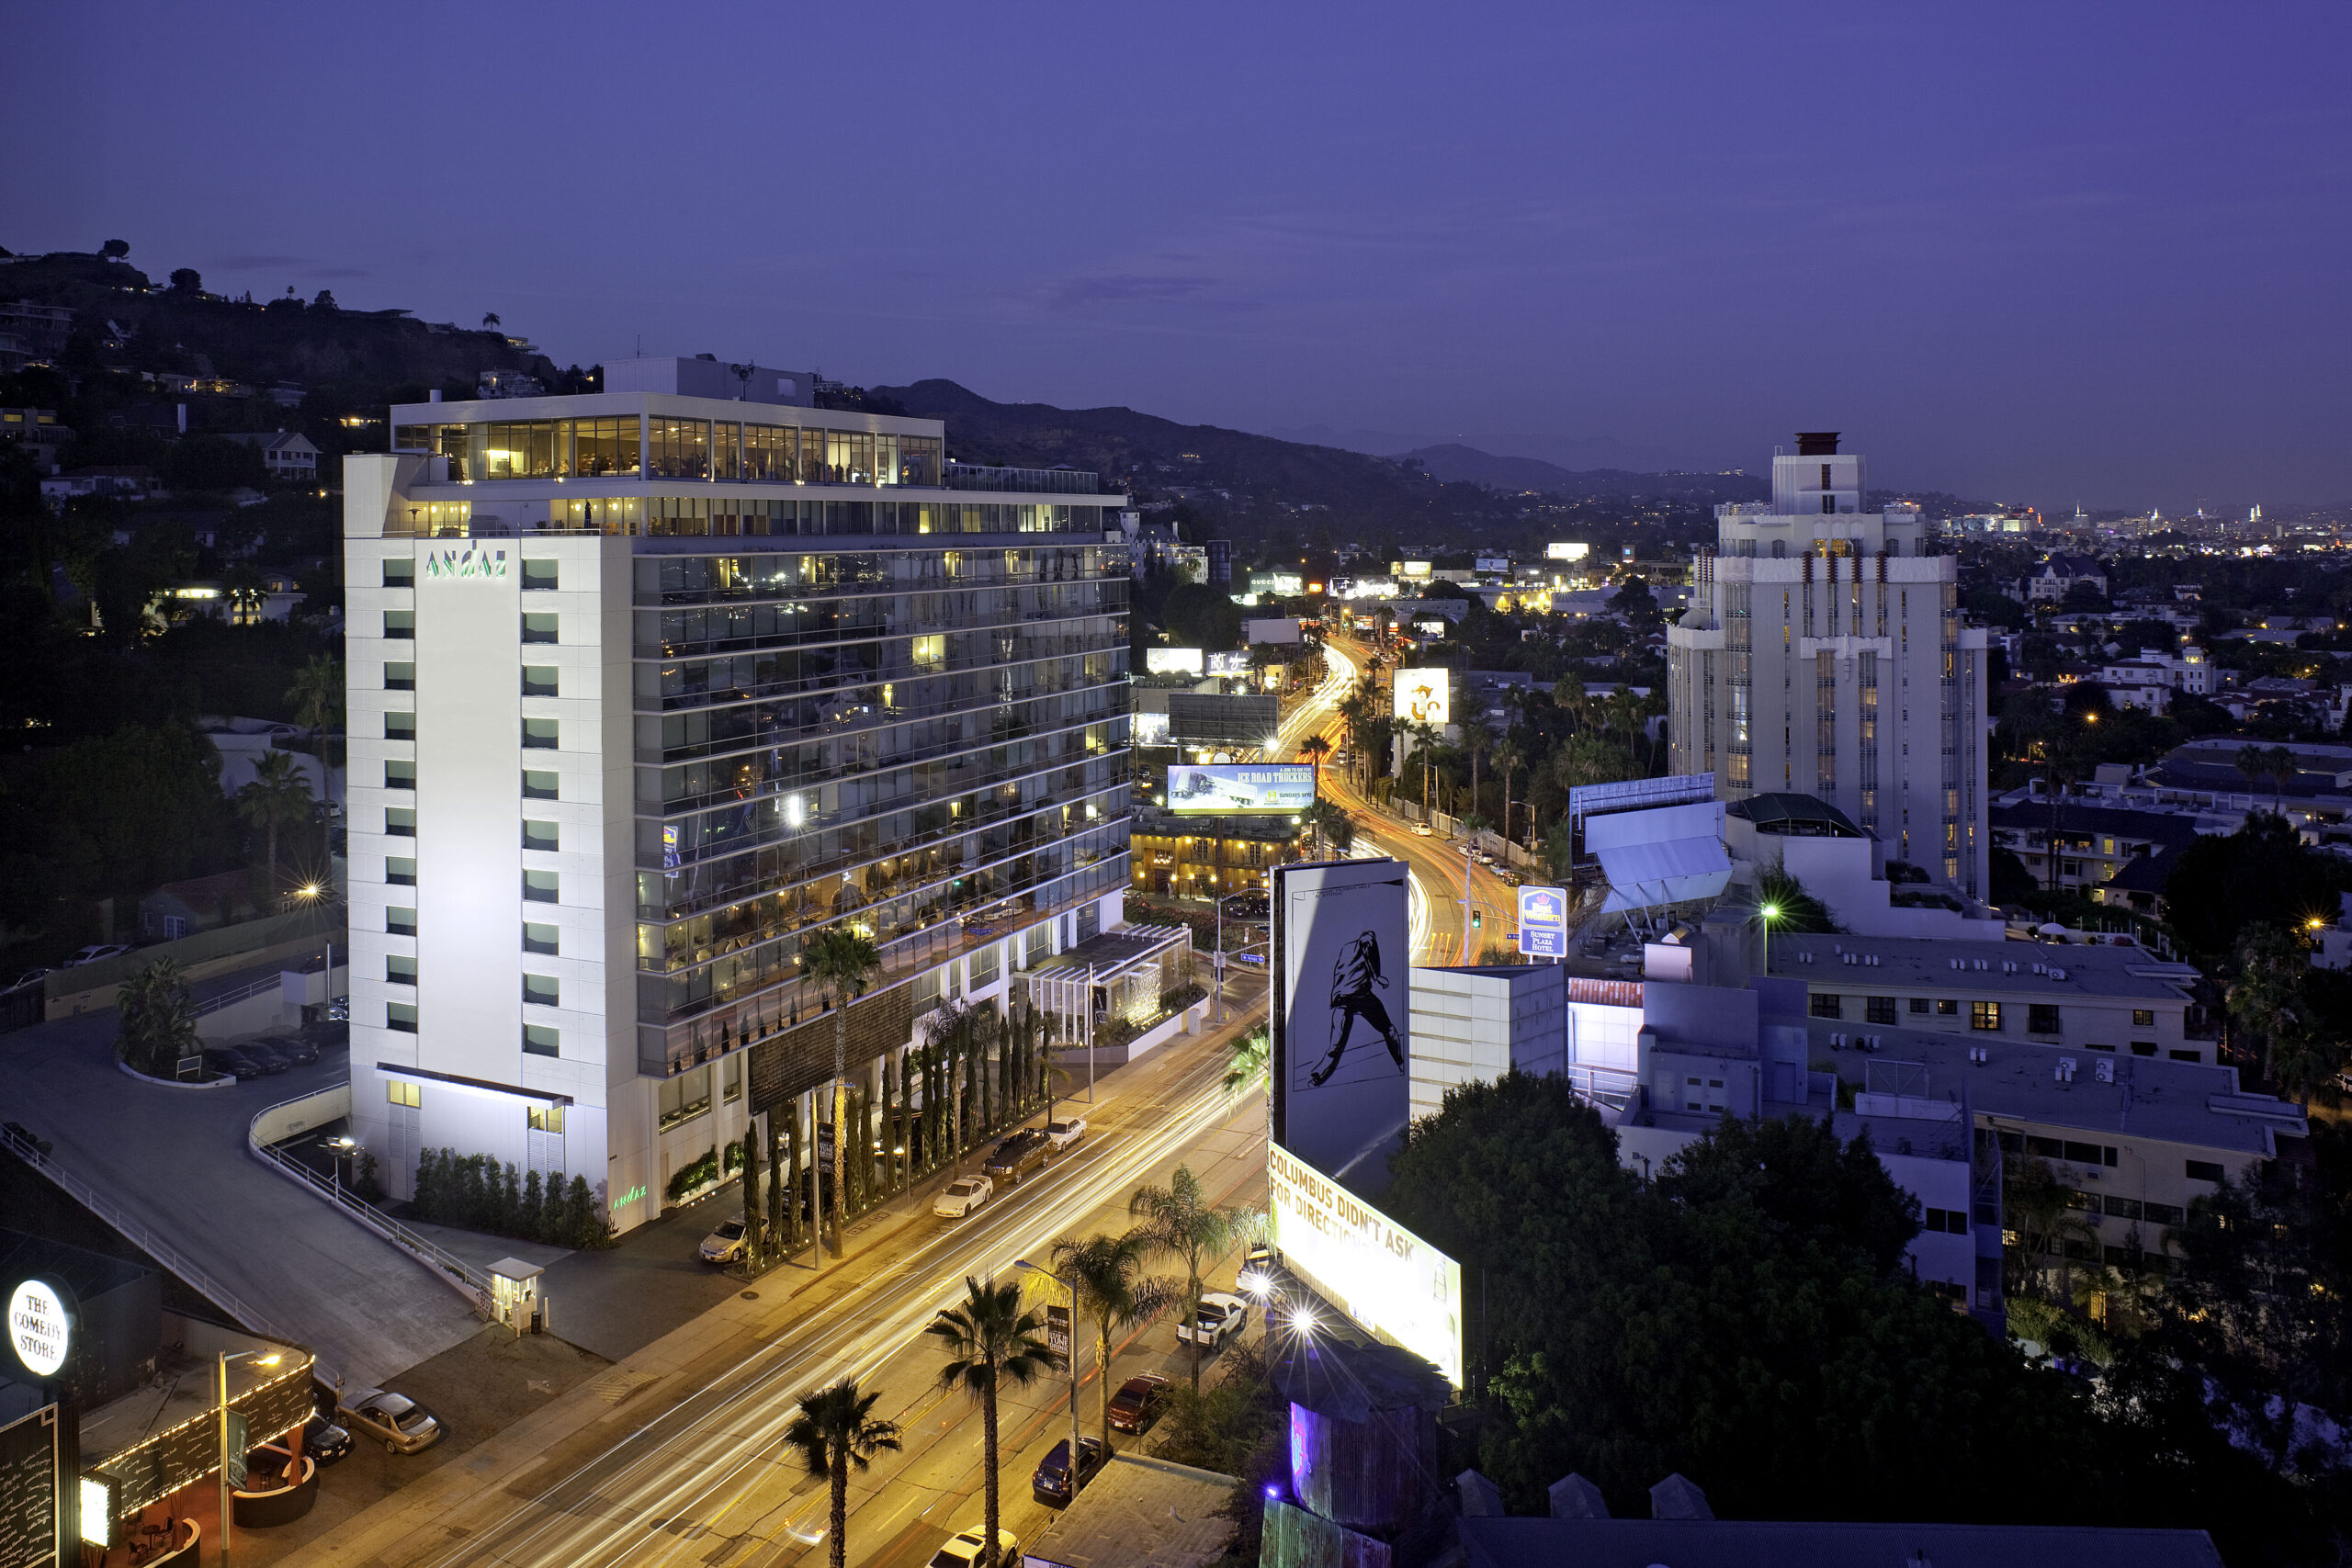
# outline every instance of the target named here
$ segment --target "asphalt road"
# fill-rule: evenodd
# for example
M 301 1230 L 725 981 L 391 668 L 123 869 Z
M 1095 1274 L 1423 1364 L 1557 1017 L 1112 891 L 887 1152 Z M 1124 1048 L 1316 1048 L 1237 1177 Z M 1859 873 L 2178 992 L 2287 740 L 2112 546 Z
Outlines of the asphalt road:
M 1459 841 L 1416 834 L 1408 826 L 1374 809 L 1343 768 L 1329 764 L 1320 770 L 1319 792 L 1346 809 L 1356 827 L 1356 853 L 1370 846 L 1408 863 L 1417 894 L 1415 963 L 1435 966 L 1475 963 L 1487 944 L 1511 942 L 1516 927 L 1516 890 L 1485 867 L 1468 862 Z M 1365 660 L 1363 651 L 1351 641 L 1333 637 L 1326 640 L 1326 659 L 1347 667 L 1340 695 L 1360 680 Z M 1344 743 L 1344 729 L 1334 710 L 1320 716 L 1315 729 L 1338 747 Z M 1481 919 L 1466 956 L 1464 942 L 1465 863 L 1469 868 L 1468 908 Z
M 759 1282 L 760 1302 L 740 1314 L 756 1319 L 748 1349 L 722 1348 L 681 1382 L 673 1404 L 592 1425 L 541 1452 L 467 1461 L 465 1490 L 414 1499 L 404 1515 L 359 1521 L 321 1561 L 396 1564 L 778 1564 L 822 1561 L 824 1492 L 779 1445 L 802 1393 L 850 1375 L 886 1395 L 876 1412 L 906 1428 L 906 1448 L 854 1478 L 850 1561 L 862 1565 L 914 1563 L 979 1516 L 978 1416 L 966 1400 L 936 1391 L 938 1355 L 922 1331 L 939 1309 L 960 1296 L 965 1275 L 1006 1274 L 1015 1257 L 1041 1258 L 1055 1236 L 1126 1227 L 1125 1199 L 1140 1182 L 1165 1183 L 1179 1161 L 1189 1162 L 1215 1193 L 1248 1201 L 1263 1190 L 1263 1100 L 1230 1103 L 1222 1088 L 1225 1035 L 1180 1041 L 1105 1078 L 1086 1144 L 963 1222 L 924 1218 L 853 1244 L 852 1258 L 817 1275 L 773 1273 Z M 1009 1524 L 1029 1539 L 1043 1520 L 1026 1488 L 1031 1468 L 1068 1425 L 1066 1380 L 1007 1395 L 1001 1417 L 1006 1489 Z M 1172 1328 L 1148 1330 L 1135 1366 L 1173 1350 Z

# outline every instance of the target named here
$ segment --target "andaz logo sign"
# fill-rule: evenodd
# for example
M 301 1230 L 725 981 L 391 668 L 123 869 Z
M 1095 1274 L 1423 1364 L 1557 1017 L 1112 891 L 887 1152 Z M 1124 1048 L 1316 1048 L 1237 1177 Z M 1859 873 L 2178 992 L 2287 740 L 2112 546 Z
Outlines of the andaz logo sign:
M 461 549 L 454 547 L 434 549 L 426 555 L 424 575 L 428 578 L 505 578 L 508 570 L 507 552 L 503 548 L 474 547 L 469 546 Z

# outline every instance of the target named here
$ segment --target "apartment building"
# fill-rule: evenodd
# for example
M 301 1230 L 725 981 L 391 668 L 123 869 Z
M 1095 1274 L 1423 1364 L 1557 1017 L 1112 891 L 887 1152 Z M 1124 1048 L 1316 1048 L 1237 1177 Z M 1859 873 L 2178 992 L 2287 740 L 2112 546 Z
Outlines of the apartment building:
M 2197 970 L 2132 945 L 2076 945 L 1838 935 L 1777 937 L 1770 945 L 1770 974 L 1805 983 L 1811 1019 L 1842 1024 L 1857 1036 L 1891 1027 L 1966 1035 L 1980 1043 L 1995 1038 L 2043 1046 L 2195 1063 L 2217 1060 L 2212 1028 L 2190 998 Z
M 1962 626 L 1955 559 L 1936 554 L 1917 506 L 1900 503 L 1865 512 L 1866 469 L 1860 455 L 1839 453 L 1836 433 L 1800 434 L 1794 454 L 1774 456 L 1771 501 L 1718 505 L 1716 548 L 1697 557 L 1689 611 L 1668 632 L 1670 773 L 1715 774 L 1718 796 L 1731 802 L 1757 793 L 1800 792 L 1826 800 L 1899 858 L 1976 899 L 1989 894 L 1984 701 L 1986 633 Z
M 1126 555 L 1111 494 L 1091 475 L 950 466 L 941 422 L 813 409 L 801 378 L 758 373 L 713 381 L 709 361 L 640 361 L 609 368 L 604 394 L 395 406 L 390 451 L 345 460 L 354 1124 L 396 1194 L 408 1192 L 419 1150 L 445 1145 L 592 1185 L 623 1230 L 653 1217 L 669 1180 L 771 1107 L 795 1105 L 805 1124 L 831 1070 L 833 1025 L 798 956 L 814 931 L 846 924 L 878 943 L 884 970 L 850 1014 L 853 1071 L 868 1078 L 944 1001 L 998 999 L 1019 972 L 1120 923 L 1128 866 Z

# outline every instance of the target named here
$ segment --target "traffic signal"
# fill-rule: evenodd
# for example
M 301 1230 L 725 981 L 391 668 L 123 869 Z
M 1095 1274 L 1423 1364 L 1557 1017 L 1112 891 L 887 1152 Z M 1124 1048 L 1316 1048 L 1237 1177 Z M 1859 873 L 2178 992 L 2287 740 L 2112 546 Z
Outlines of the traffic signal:
M 1482 929 L 1483 921 L 1483 911 L 1474 909 L 1471 916 L 1471 925 L 1474 930 Z

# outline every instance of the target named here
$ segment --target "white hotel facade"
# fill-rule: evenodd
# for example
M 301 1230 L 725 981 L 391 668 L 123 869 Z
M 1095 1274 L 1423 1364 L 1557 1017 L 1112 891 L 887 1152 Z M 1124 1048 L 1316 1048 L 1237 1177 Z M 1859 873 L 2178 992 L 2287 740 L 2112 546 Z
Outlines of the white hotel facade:
M 693 359 L 616 364 L 601 394 L 394 406 L 392 451 L 345 459 L 353 1125 L 396 1196 L 410 1192 L 420 1151 L 444 1145 L 590 1185 L 622 1230 L 657 1215 L 672 1176 L 741 1132 L 753 1108 L 808 1099 L 831 1076 L 831 1024 L 796 973 L 800 942 L 827 923 L 848 922 L 880 944 L 885 974 L 852 1015 L 867 1068 L 942 1002 L 999 997 L 1014 973 L 1119 922 L 1128 870 L 1126 556 L 1111 495 L 1090 474 L 949 466 L 942 423 L 811 408 L 807 377 Z
M 1985 711 L 1986 633 L 1962 626 L 1955 558 L 1935 553 L 1917 508 L 1902 502 L 1867 511 L 1864 458 L 1838 452 L 1836 433 L 1800 434 L 1795 453 L 1773 457 L 1770 501 L 1717 505 L 1718 544 L 1696 558 L 1690 611 L 1668 632 L 1671 771 L 1715 773 L 1717 795 L 1729 802 L 1772 792 L 1805 793 L 1828 802 L 1886 846 L 1886 852 L 1981 900 L 1990 894 Z

